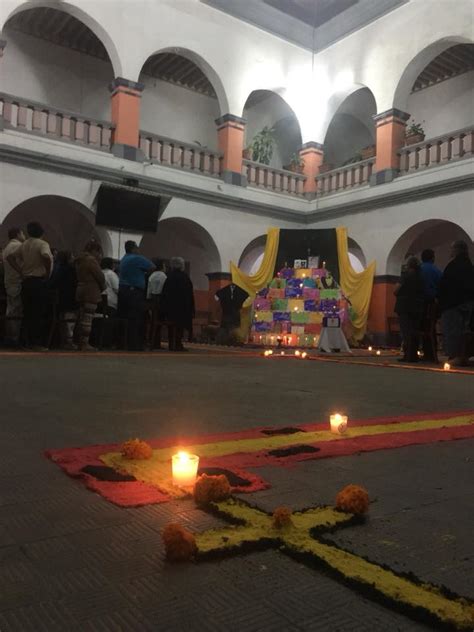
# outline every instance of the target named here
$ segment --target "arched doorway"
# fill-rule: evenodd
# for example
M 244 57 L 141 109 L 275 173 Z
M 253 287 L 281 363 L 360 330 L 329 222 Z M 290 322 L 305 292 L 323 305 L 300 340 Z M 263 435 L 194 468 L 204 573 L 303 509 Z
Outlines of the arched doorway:
M 20 8 L 6 23 L 1 37 L 8 41 L 2 61 L 2 89 L 9 94 L 62 110 L 66 110 L 99 120 L 110 120 L 110 98 L 108 86 L 116 74 L 120 75 L 121 67 L 116 49 L 104 30 L 84 13 L 64 3 L 55 8 L 38 4 L 27 3 L 25 9 Z M 108 51 L 114 60 L 114 69 Z
M 346 97 L 338 108 L 329 125 L 326 134 L 324 144 L 324 162 L 334 168 L 362 160 L 366 157 L 363 151 L 373 146 L 373 153 L 375 153 L 375 126 L 373 118 L 377 108 L 375 99 L 371 91 L 365 87 L 356 90 Z
M 189 50 L 178 48 L 170 48 L 151 55 L 144 64 L 139 79 L 145 86 L 142 97 L 141 124 L 143 130 L 211 150 L 217 150 L 217 134 L 215 120 L 223 113 L 222 108 L 226 107 L 227 101 L 221 81 L 213 69 L 197 54 Z
M 273 144 L 273 154 L 268 165 L 277 168 L 289 168 L 291 161 L 297 157 L 302 141 L 300 126 L 295 114 L 286 101 L 280 95 L 268 90 L 255 90 L 248 97 L 244 107 L 243 116 L 247 121 L 244 146 L 249 147 L 256 135 L 266 128 L 272 130 Z M 251 155 L 250 159 L 254 161 L 255 157 Z
M 417 223 L 404 232 L 395 243 L 391 250 L 387 260 L 387 275 L 399 275 L 403 261 L 408 254 L 420 257 L 423 250 L 429 247 L 435 251 L 437 267 L 444 269 L 450 258 L 450 248 L 453 241 L 464 240 L 470 245 L 472 255 L 473 243 L 466 231 L 457 224 L 446 220 L 432 219 Z
M 349 237 L 348 240 L 348 249 L 349 259 L 352 267 L 355 272 L 361 272 L 365 269 L 367 264 L 365 254 L 360 246 L 353 238 Z
M 412 85 L 406 100 L 406 110 L 410 115 L 413 121 L 421 125 L 427 138 L 433 138 L 454 131 L 473 126 L 472 113 L 472 107 L 474 100 L 474 44 L 453 44 L 434 57 L 422 68 Z M 399 90 L 406 90 L 406 85 L 402 82 Z M 416 70 L 420 64 L 414 61 L 413 64 Z M 419 62 L 426 60 L 423 55 Z
M 252 275 L 259 269 L 263 259 L 266 243 L 266 235 L 261 235 L 251 241 L 244 249 L 240 257 L 238 267 L 247 274 Z
M 211 235 L 201 226 L 195 222 L 184 218 L 169 218 L 159 222 L 156 234 L 147 233 L 143 238 L 141 244 L 141 252 L 150 258 L 157 257 L 164 259 L 169 259 L 174 256 L 183 257 L 187 264 L 195 290 L 208 290 L 208 284 L 207 273 L 221 271 L 221 259 L 216 245 Z
M 19 204 L 8 214 L 0 227 L 0 243 L 6 243 L 8 230 L 13 227 L 19 227 L 25 230 L 28 222 L 37 221 L 42 225 L 45 232 L 45 238 L 52 248 L 59 250 L 69 250 L 74 254 L 78 254 L 89 240 L 93 239 L 101 243 L 105 254 L 111 253 L 110 238 L 106 232 L 97 230 L 95 226 L 95 217 L 92 211 L 77 201 L 65 197 L 53 195 L 42 195 L 25 200 Z

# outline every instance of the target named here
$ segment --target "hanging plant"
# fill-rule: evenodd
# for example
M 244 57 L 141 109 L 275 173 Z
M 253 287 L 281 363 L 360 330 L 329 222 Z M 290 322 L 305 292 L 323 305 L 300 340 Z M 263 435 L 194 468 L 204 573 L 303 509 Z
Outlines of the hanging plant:
M 255 135 L 251 144 L 252 154 L 252 160 L 262 164 L 269 165 L 273 154 L 275 142 L 274 132 L 275 132 L 274 128 L 270 128 L 266 125 L 260 132 Z

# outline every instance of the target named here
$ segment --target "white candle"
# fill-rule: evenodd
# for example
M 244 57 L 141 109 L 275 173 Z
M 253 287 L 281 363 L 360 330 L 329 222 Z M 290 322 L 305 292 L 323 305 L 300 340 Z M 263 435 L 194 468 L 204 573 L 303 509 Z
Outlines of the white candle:
M 449 371 L 451 369 L 451 365 L 450 364 L 446 362 L 443 367 L 445 371 Z
M 379 350 L 377 350 L 376 353 L 377 356 L 380 356 L 381 355 L 381 351 Z
M 346 431 L 347 427 L 347 420 L 348 420 L 347 416 L 338 413 L 330 415 L 330 424 L 331 432 L 338 434 L 342 434 Z
M 190 487 L 194 485 L 196 480 L 199 462 L 199 456 L 190 454 L 186 452 L 179 452 L 172 456 L 172 476 L 174 485 L 180 487 Z
M 307 357 L 307 352 L 303 352 L 301 355 L 302 360 L 303 359 Z
M 368 351 L 372 351 L 373 350 L 372 346 L 369 346 L 368 349 Z

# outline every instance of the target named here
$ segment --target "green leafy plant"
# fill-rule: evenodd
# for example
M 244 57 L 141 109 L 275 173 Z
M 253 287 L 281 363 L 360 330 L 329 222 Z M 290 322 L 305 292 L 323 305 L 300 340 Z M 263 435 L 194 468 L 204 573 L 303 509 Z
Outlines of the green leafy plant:
M 407 123 L 406 129 L 406 133 L 405 131 L 406 136 L 419 135 L 425 136 L 425 132 L 424 129 L 422 125 L 425 121 L 420 122 L 422 123 L 418 123 L 413 119 Z
M 261 131 L 256 134 L 251 143 L 252 155 L 252 160 L 269 166 L 273 154 L 275 142 L 274 132 L 275 132 L 274 128 L 270 128 L 266 125 Z
M 304 161 L 298 153 L 294 153 L 291 157 L 290 162 L 290 166 L 296 171 L 302 172 L 306 163 Z

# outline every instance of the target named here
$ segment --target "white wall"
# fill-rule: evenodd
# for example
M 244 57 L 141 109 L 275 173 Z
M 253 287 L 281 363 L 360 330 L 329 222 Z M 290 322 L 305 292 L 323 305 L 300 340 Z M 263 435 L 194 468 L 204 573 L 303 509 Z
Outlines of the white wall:
M 455 130 L 474 125 L 474 70 L 417 92 L 412 93 L 408 99 L 407 110 L 416 122 L 423 122 L 423 126 L 427 139 L 435 137 Z
M 142 74 L 139 80 L 145 84 L 145 89 L 142 95 L 141 126 L 143 130 L 189 143 L 197 141 L 210 149 L 217 150 L 217 133 L 215 119 L 219 117 L 219 105 L 217 99 L 212 98 L 178 86 Z

